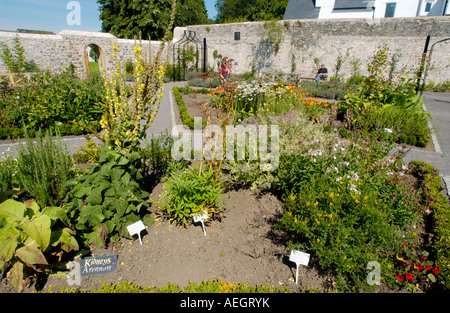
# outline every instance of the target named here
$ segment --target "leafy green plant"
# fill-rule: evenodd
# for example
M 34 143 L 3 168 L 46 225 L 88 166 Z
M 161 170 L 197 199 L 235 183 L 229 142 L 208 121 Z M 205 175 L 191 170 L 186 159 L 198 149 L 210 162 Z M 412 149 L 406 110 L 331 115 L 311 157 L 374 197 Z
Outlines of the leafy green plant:
M 171 155 L 171 151 L 174 140 L 167 130 L 167 129 L 155 137 L 150 139 L 150 141 L 146 141 L 146 146 L 139 152 L 143 159 L 143 163 L 146 168 L 154 173 L 161 175 L 166 174 L 169 168 L 169 163 L 173 162 Z
M 287 233 L 290 246 L 315 254 L 318 267 L 335 275 L 338 288 L 350 291 L 368 290 L 370 286 L 366 283 L 367 272 L 365 266 L 371 261 L 379 262 L 383 271 L 382 281 L 389 286 L 395 286 L 394 257 L 403 243 L 418 245 L 419 237 L 413 226 L 421 223 L 423 215 L 415 186 L 405 178 L 409 173 L 407 167 L 399 161 L 400 156 L 389 156 L 392 145 L 366 137 L 350 137 L 344 140 L 330 135 L 327 139 L 318 137 L 311 141 L 305 141 L 299 136 L 300 143 L 290 149 L 283 149 L 280 158 L 280 166 L 274 174 L 272 189 L 285 203 L 285 211 L 278 223 L 277 227 Z
M 439 171 L 430 164 L 420 161 L 411 161 L 410 164 L 412 175 L 418 179 L 418 189 L 422 207 L 431 216 L 431 233 L 434 235 L 431 253 L 435 255 L 436 265 L 442 269 L 442 273 L 438 278 L 439 284 L 446 290 L 450 290 L 450 246 L 449 242 L 450 234 L 450 208 L 447 197 L 441 193 L 443 188 L 442 184 L 442 180 L 439 175 Z
M 165 45 L 161 45 L 156 54 L 144 53 L 140 44 L 136 44 L 134 48 L 134 63 L 133 76 L 134 82 L 130 93 L 125 72 L 119 59 L 117 44 L 113 48 L 112 57 L 115 62 L 115 72 L 109 79 L 104 72 L 103 82 L 105 93 L 104 111 L 100 123 L 102 131 L 99 137 L 103 144 L 98 163 L 91 166 L 81 177 L 67 182 L 66 186 L 74 188 L 67 194 L 65 199 L 67 210 L 77 232 L 85 245 L 103 246 L 107 243 L 117 241 L 122 237 L 131 237 L 125 227 L 135 222 L 145 215 L 144 208 L 148 206 L 147 200 L 149 193 L 142 190 L 141 157 L 139 153 L 140 149 L 140 140 L 144 138 L 158 111 L 163 92 L 163 80 L 165 68 L 163 60 L 163 50 Z M 175 17 L 174 9 L 171 15 L 171 20 L 164 36 L 164 43 L 168 40 L 169 33 Z M 152 220 L 143 220 L 147 223 Z M 173 0 L 174 7 L 177 2 Z
M 49 206 L 60 205 L 68 190 L 64 183 L 73 177 L 75 165 L 69 153 L 67 146 L 64 145 L 57 131 L 55 137 L 50 129 L 43 134 L 41 131 L 37 131 L 35 140 L 27 137 L 24 146 L 20 141 L 17 160 L 17 176 L 20 184 L 20 188 L 28 193 L 42 207 Z
M 405 287 L 412 292 L 415 292 L 419 288 L 423 290 L 429 288 L 431 283 L 435 283 L 437 279 L 436 278 L 440 273 L 441 269 L 437 266 L 433 267 L 433 261 L 429 260 L 429 252 L 421 250 L 417 247 L 410 247 L 406 244 L 402 244 L 403 251 L 396 255 L 398 270 L 400 273 L 396 275 L 397 282 L 400 286 Z
M 25 57 L 25 51 L 21 43 L 20 44 L 20 39 L 18 35 L 16 35 L 13 40 L 13 53 L 4 42 L 0 42 L 0 47 L 2 50 L 0 57 L 7 67 L 10 73 L 15 73 L 34 72 L 38 70 L 38 67 L 32 62 L 28 62 Z
M 348 127 L 354 129 L 359 129 L 363 128 L 370 133 L 379 130 L 380 127 L 390 129 L 390 132 L 395 132 L 398 142 L 402 142 L 423 147 L 427 145 L 430 140 L 430 131 L 428 127 L 428 119 L 432 117 L 422 109 L 423 101 L 423 96 L 415 94 L 411 79 L 407 80 L 407 73 L 398 79 L 394 79 L 394 73 L 398 56 L 394 54 L 390 63 L 388 62 L 389 56 L 389 50 L 386 46 L 382 46 L 375 53 L 372 60 L 367 64 L 369 75 L 362 83 L 358 91 L 351 90 L 345 97 L 347 109 L 346 117 L 349 122 Z
M 0 202 L 2 202 L 14 194 L 14 189 L 18 191 L 17 167 L 17 160 L 10 155 L 3 155 L 4 156 L 0 160 Z
M 222 211 L 221 205 L 222 183 L 216 179 L 216 176 L 213 170 L 205 169 L 199 172 L 199 166 L 190 166 L 189 168 L 181 172 L 175 170 L 171 172 L 168 179 L 163 186 L 164 192 L 161 197 L 156 203 L 162 211 L 168 214 L 170 218 L 183 225 L 187 225 L 193 214 L 199 213 L 207 211 L 210 216 L 218 216 Z
M 148 206 L 147 200 L 149 193 L 140 189 L 142 176 L 139 171 L 140 163 L 140 156 L 137 151 L 127 155 L 122 154 L 105 144 L 102 148 L 98 163 L 89 167 L 88 172 L 76 179 L 68 181 L 64 186 L 73 188 L 65 197 L 65 207 L 77 233 L 82 239 L 85 245 L 103 246 L 109 242 L 116 242 L 122 237 L 130 237 L 126 228 L 130 224 L 139 220 L 144 214 L 143 209 Z
M 48 272 L 54 269 L 58 269 L 58 265 L 63 259 L 64 253 L 68 253 L 79 249 L 77 241 L 73 235 L 68 218 L 64 210 L 59 207 L 48 207 L 41 209 L 35 201 L 30 200 L 23 203 L 10 199 L 0 204 L 0 269 L 5 268 L 10 282 L 15 289 L 19 292 L 23 291 L 25 279 L 39 272 Z
M 0 93 L 0 112 L 2 117 L 0 124 L 2 130 L 0 134 L 1 138 L 15 138 L 25 136 L 22 128 L 24 124 L 28 133 L 32 134 L 40 129 L 57 128 L 61 133 L 69 135 L 93 132 L 97 133 L 100 127 L 99 121 L 104 111 L 101 105 L 105 100 L 105 93 L 102 87 L 103 82 L 101 78 L 97 76 L 82 80 L 73 75 L 72 71 L 70 68 L 56 77 L 47 72 L 35 75 L 28 85 L 14 87 Z

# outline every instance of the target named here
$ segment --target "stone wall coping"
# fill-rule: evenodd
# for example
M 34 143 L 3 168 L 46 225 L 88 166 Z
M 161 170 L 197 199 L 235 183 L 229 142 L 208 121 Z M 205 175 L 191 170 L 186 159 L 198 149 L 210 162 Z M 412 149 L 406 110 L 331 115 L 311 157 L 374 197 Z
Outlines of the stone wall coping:
M 93 37 L 99 37 L 113 39 L 117 39 L 117 37 L 109 33 L 95 32 L 80 31 L 70 30 L 64 30 L 60 32 L 59 31 L 58 35 L 65 36 L 81 36 L 86 37 L 84 36 Z
M 61 40 L 62 38 L 63 37 L 58 34 L 38 34 L 26 33 L 22 33 L 7 31 L 0 31 L 1 38 L 2 37 L 9 37 L 13 38 L 17 35 L 21 38 L 40 39 L 57 40 Z

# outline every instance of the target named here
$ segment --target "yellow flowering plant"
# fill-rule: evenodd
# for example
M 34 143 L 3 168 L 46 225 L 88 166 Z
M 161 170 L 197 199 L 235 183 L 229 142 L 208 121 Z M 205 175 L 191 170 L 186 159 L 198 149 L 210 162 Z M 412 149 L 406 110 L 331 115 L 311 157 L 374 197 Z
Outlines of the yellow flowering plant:
M 131 238 L 127 230 L 127 226 L 141 219 L 147 225 L 152 223 L 152 219 L 147 213 L 149 193 L 142 189 L 143 184 L 141 170 L 140 140 L 144 138 L 158 111 L 161 98 L 163 94 L 162 80 L 164 73 L 164 66 L 162 60 L 162 54 L 166 45 L 162 44 L 154 57 L 151 52 L 144 56 L 141 44 L 136 44 L 134 50 L 134 82 L 132 87 L 128 87 L 118 54 L 118 47 L 114 46 L 113 55 L 116 65 L 115 71 L 108 80 L 104 73 L 104 85 L 106 92 L 105 112 L 101 120 L 102 133 L 99 138 L 104 142 L 98 158 L 98 163 L 89 167 L 86 173 L 66 183 L 72 189 L 65 197 L 65 208 L 78 236 L 86 247 L 98 246 L 104 246 L 110 242 L 116 242 L 122 237 Z M 166 41 L 174 19 L 174 12 L 172 12 L 171 22 L 166 33 L 164 43 Z
M 106 77 L 106 73 L 103 71 L 104 85 L 106 94 L 105 112 L 100 122 L 102 129 L 101 140 L 120 152 L 128 154 L 139 149 L 139 140 L 145 137 L 147 129 L 149 128 L 158 112 L 161 99 L 163 96 L 163 79 L 168 59 L 169 52 L 168 45 L 168 37 L 174 21 L 176 0 L 174 0 L 172 6 L 174 9 L 172 13 L 170 22 L 163 40 L 155 54 L 152 54 L 150 43 L 147 54 L 143 49 L 141 42 L 135 44 L 134 51 L 134 68 L 133 73 L 134 81 L 131 87 L 128 86 L 126 80 L 126 74 L 119 58 L 117 44 L 113 48 L 113 56 L 116 66 L 115 71 L 109 79 Z M 162 56 L 165 49 L 167 54 L 164 61 Z M 131 89 L 131 95 L 129 95 Z

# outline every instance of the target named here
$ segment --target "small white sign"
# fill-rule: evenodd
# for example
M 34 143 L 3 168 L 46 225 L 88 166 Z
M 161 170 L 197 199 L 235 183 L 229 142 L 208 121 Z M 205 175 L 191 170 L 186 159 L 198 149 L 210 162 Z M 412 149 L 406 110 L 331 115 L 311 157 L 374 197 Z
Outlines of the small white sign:
M 138 221 L 126 227 L 131 236 L 135 235 L 136 234 L 138 235 L 140 242 L 141 246 L 142 244 L 142 242 L 140 234 L 142 230 L 145 230 L 145 226 L 141 220 Z
M 207 211 L 204 211 L 203 214 L 195 214 L 193 215 L 193 219 L 194 223 L 201 222 L 204 235 L 206 236 L 205 226 L 204 225 L 204 221 L 208 219 Z
M 307 266 L 309 262 L 310 256 L 310 254 L 306 253 L 296 250 L 292 250 L 290 256 L 289 260 L 292 262 L 296 263 L 296 285 L 298 282 L 298 271 L 299 265 L 303 265 Z
M 296 250 L 292 250 L 290 256 L 290 261 L 303 265 L 307 266 L 309 262 L 310 256 L 310 254 L 306 253 Z

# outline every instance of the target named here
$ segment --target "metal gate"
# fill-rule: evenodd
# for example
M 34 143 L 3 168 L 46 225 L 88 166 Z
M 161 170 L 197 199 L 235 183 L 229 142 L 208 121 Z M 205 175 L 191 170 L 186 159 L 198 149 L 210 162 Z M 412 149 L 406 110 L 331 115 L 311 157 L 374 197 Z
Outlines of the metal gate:
M 192 72 L 194 71 L 198 73 L 199 71 L 206 72 L 206 37 L 202 41 L 197 38 L 195 31 L 187 31 L 185 30 L 181 39 L 173 44 L 173 49 L 172 53 L 173 59 L 173 73 L 172 78 L 175 82 L 178 78 L 181 80 L 186 80 L 186 71 Z

